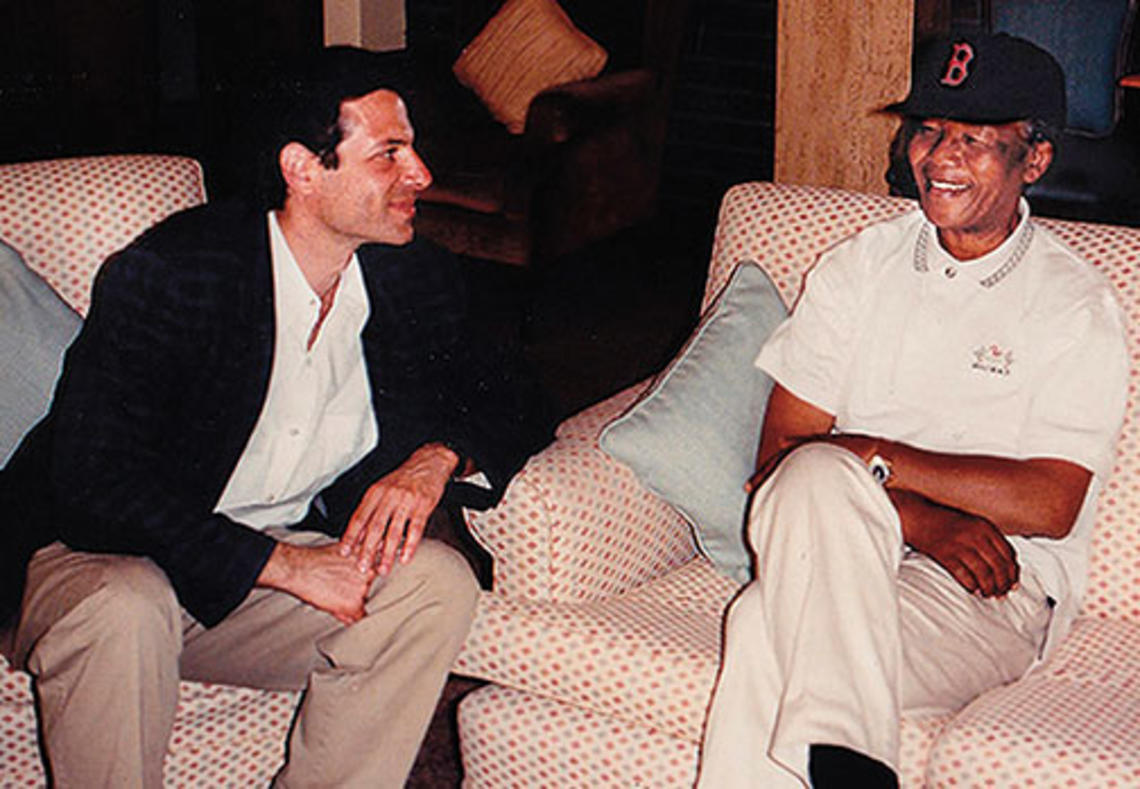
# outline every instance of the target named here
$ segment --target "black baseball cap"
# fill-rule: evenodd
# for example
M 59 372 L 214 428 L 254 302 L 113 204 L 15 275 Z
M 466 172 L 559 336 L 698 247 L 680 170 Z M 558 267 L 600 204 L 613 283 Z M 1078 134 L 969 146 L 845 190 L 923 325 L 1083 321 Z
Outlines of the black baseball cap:
M 1057 129 L 1064 128 L 1066 120 L 1065 78 L 1061 66 L 1050 53 L 1028 40 L 1003 33 L 960 33 L 928 40 L 916 47 L 912 68 L 912 87 L 905 100 L 885 107 L 886 111 L 913 117 L 950 119 L 964 122 L 994 124 L 1022 120 L 1040 120 Z

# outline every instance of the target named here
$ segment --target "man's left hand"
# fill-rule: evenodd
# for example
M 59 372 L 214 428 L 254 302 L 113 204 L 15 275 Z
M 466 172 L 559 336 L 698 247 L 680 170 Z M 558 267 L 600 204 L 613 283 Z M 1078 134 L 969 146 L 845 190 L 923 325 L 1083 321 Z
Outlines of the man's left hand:
M 441 444 L 427 444 L 413 452 L 404 463 L 374 483 L 363 496 L 340 541 L 341 555 L 356 557 L 361 571 L 376 566 L 380 575 L 390 573 L 398 553 L 401 564 L 410 561 L 422 537 L 428 519 L 442 498 L 448 482 L 459 462 L 458 454 Z

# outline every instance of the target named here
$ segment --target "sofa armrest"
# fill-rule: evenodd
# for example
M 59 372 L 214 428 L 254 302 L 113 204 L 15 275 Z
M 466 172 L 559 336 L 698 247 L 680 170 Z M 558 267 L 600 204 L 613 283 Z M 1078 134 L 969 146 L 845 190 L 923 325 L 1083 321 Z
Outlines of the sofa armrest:
M 633 69 L 551 87 L 535 96 L 529 105 L 524 133 L 529 144 L 538 145 L 564 142 L 639 111 L 653 98 L 654 73 L 647 69 Z
M 538 601 L 582 601 L 615 595 L 638 586 L 692 557 L 696 551 L 688 524 L 669 505 L 646 490 L 629 469 L 601 451 L 596 441 L 601 428 L 633 402 L 640 387 L 634 387 L 590 408 L 561 424 L 555 442 L 531 458 L 510 484 L 499 506 L 486 512 L 467 511 L 468 524 L 475 538 L 493 556 L 494 592 L 505 597 Z

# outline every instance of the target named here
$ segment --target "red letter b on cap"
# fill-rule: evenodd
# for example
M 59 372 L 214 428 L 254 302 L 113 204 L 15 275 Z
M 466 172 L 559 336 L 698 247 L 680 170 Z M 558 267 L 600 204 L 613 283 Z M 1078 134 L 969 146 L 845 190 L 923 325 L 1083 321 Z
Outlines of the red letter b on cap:
M 969 75 L 968 65 L 974 58 L 974 51 L 971 45 L 963 42 L 954 44 L 954 48 L 948 61 L 945 72 L 940 82 L 944 85 L 951 87 L 956 87 L 962 84 Z

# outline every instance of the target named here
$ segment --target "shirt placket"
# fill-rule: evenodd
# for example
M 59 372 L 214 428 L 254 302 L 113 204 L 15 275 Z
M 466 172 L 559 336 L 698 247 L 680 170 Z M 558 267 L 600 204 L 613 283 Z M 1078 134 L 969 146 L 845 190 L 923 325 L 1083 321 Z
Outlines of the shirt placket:
M 270 460 L 266 478 L 266 487 L 269 502 L 277 503 L 290 494 L 289 487 L 305 457 L 305 449 L 311 442 L 314 415 L 312 405 L 322 401 L 318 366 L 315 359 L 319 341 L 312 351 L 306 351 L 307 329 L 317 317 L 319 303 L 314 299 L 306 305 L 310 308 L 305 319 L 298 324 L 298 331 L 291 333 L 287 341 L 291 350 L 288 354 L 287 368 L 283 370 L 281 391 L 288 394 L 282 408 L 278 435 L 283 436 Z

